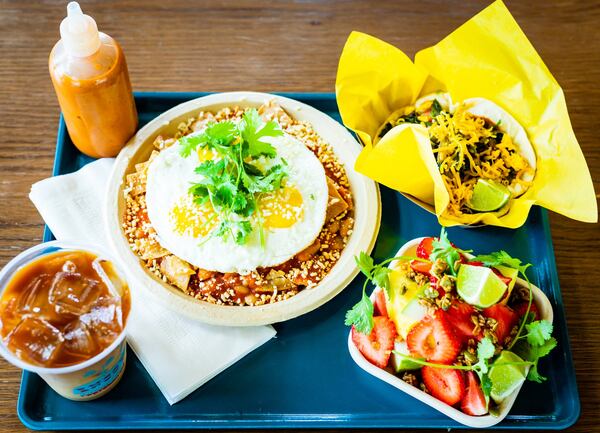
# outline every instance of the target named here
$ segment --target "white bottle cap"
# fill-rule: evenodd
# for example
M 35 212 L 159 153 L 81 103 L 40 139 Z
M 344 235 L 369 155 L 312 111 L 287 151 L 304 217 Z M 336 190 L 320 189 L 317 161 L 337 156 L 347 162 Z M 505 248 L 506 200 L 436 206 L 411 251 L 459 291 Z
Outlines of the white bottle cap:
M 70 55 L 78 57 L 86 57 L 92 55 L 99 49 L 101 44 L 96 23 L 90 16 L 83 14 L 79 4 L 73 0 L 67 6 L 67 17 L 63 19 L 60 25 L 60 33 L 66 52 Z

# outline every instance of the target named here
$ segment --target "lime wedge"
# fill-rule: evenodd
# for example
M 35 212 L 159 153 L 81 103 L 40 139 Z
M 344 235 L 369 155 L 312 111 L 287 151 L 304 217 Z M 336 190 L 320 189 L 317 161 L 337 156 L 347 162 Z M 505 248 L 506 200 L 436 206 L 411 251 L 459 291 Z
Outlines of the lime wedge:
M 502 351 L 489 370 L 489 377 L 492 382 L 492 387 L 490 395 L 495 402 L 499 404 L 513 392 L 519 385 L 525 381 L 526 375 L 526 365 L 501 365 L 504 364 L 519 362 L 525 362 L 521 358 L 512 352 L 508 351 Z
M 482 308 L 486 308 L 498 302 L 506 292 L 507 286 L 491 269 L 483 266 L 475 266 L 466 264 L 462 264 L 458 271 L 456 284 L 458 294 L 469 304 Z
M 507 203 L 511 196 L 510 190 L 503 185 L 494 181 L 485 179 L 479 179 L 475 186 L 470 200 L 466 205 L 473 210 L 480 212 L 489 212 L 497 210 L 504 206 Z
M 406 342 L 395 342 L 394 347 L 394 351 L 392 354 L 391 363 L 396 373 L 409 370 L 413 370 L 418 369 L 422 367 L 422 365 L 411 360 L 398 355 L 397 352 L 410 356 L 410 353 L 407 346 Z

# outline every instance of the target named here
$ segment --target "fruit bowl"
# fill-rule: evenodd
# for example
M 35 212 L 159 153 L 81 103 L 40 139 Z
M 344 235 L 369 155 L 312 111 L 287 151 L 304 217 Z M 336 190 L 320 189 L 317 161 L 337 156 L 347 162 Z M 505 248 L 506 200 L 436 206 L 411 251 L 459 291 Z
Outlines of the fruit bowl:
M 490 427 L 499 423 L 508 415 L 518 395 L 523 384 L 519 385 L 499 406 L 497 416 L 488 415 L 478 416 L 470 416 L 423 391 L 409 384 L 393 374 L 370 363 L 360 352 L 352 341 L 352 331 L 348 336 L 348 346 L 350 354 L 355 363 L 365 371 L 435 409 L 456 421 L 466 426 L 480 428 Z M 532 284 L 531 286 L 534 302 L 542 319 L 552 323 L 553 319 L 553 312 L 551 304 L 547 297 L 539 288 Z M 423 238 L 417 238 L 408 242 L 401 247 L 396 256 L 415 256 L 417 247 Z M 374 303 L 378 292 L 382 289 L 378 287 L 372 293 L 370 297 Z M 523 286 L 528 286 L 526 281 L 518 278 L 515 284 Z
M 353 170 L 354 162 L 362 147 L 343 126 L 321 111 L 292 99 L 270 94 L 253 92 L 227 92 L 201 97 L 181 104 L 161 114 L 139 130 L 117 157 L 108 186 L 105 215 L 107 223 L 107 236 L 111 241 L 117 256 L 128 270 L 132 281 L 137 282 L 142 290 L 155 298 L 163 305 L 186 317 L 214 325 L 237 326 L 254 326 L 275 323 L 293 318 L 313 310 L 337 295 L 359 273 L 352 257 L 360 251 L 371 251 L 379 229 L 381 206 L 379 190 L 375 182 Z M 258 107 L 270 101 L 275 102 L 296 119 L 309 122 L 319 136 L 328 143 L 346 170 L 355 204 L 355 215 L 354 229 L 340 258 L 323 280 L 313 288 L 307 289 L 286 300 L 258 306 L 228 306 L 213 304 L 196 299 L 158 278 L 147 269 L 136 254 L 130 249 L 122 227 L 125 206 L 124 189 L 127 175 L 134 172 L 136 164 L 147 160 L 154 147 L 153 142 L 158 135 L 171 136 L 176 132 L 179 124 L 202 111 L 216 111 L 226 107 Z

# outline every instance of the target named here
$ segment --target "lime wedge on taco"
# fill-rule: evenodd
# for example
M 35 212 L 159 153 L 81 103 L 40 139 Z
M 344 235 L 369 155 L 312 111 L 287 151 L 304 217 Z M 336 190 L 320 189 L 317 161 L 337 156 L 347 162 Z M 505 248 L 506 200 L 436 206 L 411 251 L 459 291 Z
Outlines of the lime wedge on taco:
M 505 205 L 511 197 L 511 194 L 508 188 L 497 182 L 486 179 L 478 179 L 473 191 L 471 198 L 467 203 L 467 206 L 471 209 L 480 212 L 491 212 L 499 209 Z

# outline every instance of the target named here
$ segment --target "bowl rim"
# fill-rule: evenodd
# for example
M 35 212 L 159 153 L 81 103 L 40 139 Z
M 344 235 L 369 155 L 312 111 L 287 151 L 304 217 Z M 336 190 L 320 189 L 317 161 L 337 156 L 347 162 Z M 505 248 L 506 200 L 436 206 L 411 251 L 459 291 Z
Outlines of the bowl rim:
M 524 383 L 520 384 L 511 395 L 506 398 L 500 406 L 500 412 L 498 416 L 487 415 L 479 416 L 470 416 L 415 387 L 405 382 L 398 377 L 372 364 L 361 354 L 352 341 L 351 330 L 348 335 L 348 348 L 353 361 L 363 370 L 400 390 L 464 425 L 477 428 L 484 428 L 493 426 L 501 422 L 509 413 Z M 548 297 L 536 286 L 531 284 L 534 301 L 539 310 L 542 319 L 553 323 L 553 309 Z M 397 256 L 404 255 L 411 250 L 415 250 L 424 237 L 419 237 L 406 242 L 398 251 Z M 374 301 L 375 297 L 382 288 L 376 287 L 370 295 L 371 300 Z M 527 285 L 525 280 L 518 278 L 516 284 Z M 389 264 L 390 268 L 395 261 Z
M 122 261 L 131 280 L 139 284 L 143 291 L 168 308 L 190 319 L 214 325 L 235 326 L 254 326 L 270 324 L 291 319 L 314 310 L 341 292 L 359 272 L 351 256 L 361 251 L 371 251 L 375 244 L 381 220 L 381 203 L 379 187 L 377 183 L 354 170 L 354 161 L 363 148 L 345 127 L 326 114 L 311 106 L 287 97 L 267 93 L 241 91 L 209 94 L 180 104 L 162 113 L 139 130 L 123 149 L 115 161 L 107 189 L 105 212 L 106 232 L 118 259 Z M 138 153 L 152 145 L 153 140 L 162 130 L 173 126 L 176 121 L 184 116 L 190 117 L 203 110 L 216 110 L 220 108 L 238 106 L 257 107 L 269 101 L 275 101 L 293 117 L 308 121 L 315 130 L 332 148 L 346 169 L 355 203 L 355 219 L 353 231 L 339 260 L 321 282 L 311 289 L 304 290 L 289 299 L 261 306 L 222 306 L 198 300 L 159 280 L 146 270 L 139 257 L 132 252 L 122 230 L 122 209 L 124 180 L 132 165 L 132 161 Z

